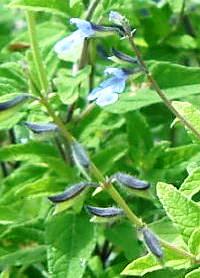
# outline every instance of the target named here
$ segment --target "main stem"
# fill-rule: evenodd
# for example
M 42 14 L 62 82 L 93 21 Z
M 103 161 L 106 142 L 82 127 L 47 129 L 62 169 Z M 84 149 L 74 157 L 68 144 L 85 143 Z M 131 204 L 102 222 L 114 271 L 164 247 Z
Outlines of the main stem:
M 161 90 L 157 82 L 153 77 L 149 71 L 145 63 L 142 58 L 141 54 L 139 50 L 135 44 L 134 40 L 131 35 L 128 35 L 128 38 L 131 46 L 137 57 L 138 61 L 146 75 L 147 78 L 154 89 L 163 101 L 164 103 L 175 116 L 189 129 L 200 139 L 200 134 L 193 125 L 184 118 L 184 116 L 179 113 L 172 104 L 170 100 L 166 97 L 165 93 Z
M 48 81 L 44 65 L 42 62 L 41 56 L 40 54 L 39 47 L 37 41 L 37 36 L 35 20 L 33 12 L 29 11 L 27 11 L 26 14 L 26 16 L 28 24 L 28 29 L 31 46 L 33 57 L 34 62 L 36 70 L 37 71 L 40 84 L 41 93 L 43 94 L 47 93 L 48 87 Z
M 108 183 L 100 171 L 92 161 L 90 164 L 90 169 L 91 173 L 96 179 L 100 181 L 104 190 L 106 190 L 111 197 L 124 211 L 127 217 L 133 225 L 139 228 L 143 227 L 145 224 L 141 219 L 137 217 L 134 213 L 129 207 L 125 200 L 121 196 L 118 192 L 113 186 L 112 184 Z M 44 66 L 40 55 L 39 54 L 39 50 L 37 40 L 32 36 L 36 36 L 36 31 L 34 18 L 31 12 L 27 11 L 27 20 L 28 26 L 31 45 L 35 65 L 39 66 L 40 65 L 42 66 L 42 70 L 38 68 L 38 73 L 43 85 L 45 80 L 47 80 L 46 72 L 44 70 Z M 52 118 L 53 120 L 58 126 L 64 138 L 70 143 L 77 141 L 66 128 L 62 121 L 55 113 L 48 102 L 47 98 L 41 93 L 40 97 L 41 99 L 41 103 L 46 109 L 48 113 Z M 189 258 L 194 259 L 193 255 L 185 251 L 174 246 L 163 240 L 160 240 L 160 243 L 164 246 L 172 249 L 184 256 Z M 45 86 L 46 90 L 44 91 L 46 94 L 48 86 Z

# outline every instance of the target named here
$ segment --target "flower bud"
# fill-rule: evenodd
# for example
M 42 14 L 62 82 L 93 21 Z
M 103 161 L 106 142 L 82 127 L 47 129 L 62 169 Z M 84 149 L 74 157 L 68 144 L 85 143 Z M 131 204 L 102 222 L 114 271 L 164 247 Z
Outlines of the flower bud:
M 147 181 L 140 180 L 135 177 L 124 173 L 119 172 L 115 174 L 111 177 L 111 180 L 115 180 L 123 185 L 128 187 L 132 189 L 143 190 L 148 189 L 150 187 L 150 183 L 146 182 Z
M 126 54 L 124 54 L 124 53 L 117 50 L 113 48 L 112 47 L 112 52 L 114 56 L 123 61 L 134 64 L 137 64 L 138 62 L 137 58 L 134 58 Z
M 30 97 L 30 95 L 26 94 L 21 94 L 12 99 L 4 102 L 0 103 L 0 112 L 7 110 L 16 106 L 21 103 L 22 103 Z
M 122 209 L 114 207 L 109 207 L 105 208 L 99 207 L 90 206 L 86 206 L 87 209 L 90 214 L 100 217 L 114 217 L 123 215 L 124 213 Z
M 162 258 L 163 256 L 163 252 L 160 244 L 158 239 L 157 238 L 154 233 L 152 233 L 147 227 L 143 227 L 145 228 L 142 228 L 142 232 L 144 239 L 145 242 L 147 246 L 152 253 L 154 255 L 159 258 Z
M 88 156 L 85 150 L 82 145 L 77 142 L 73 142 L 71 145 L 72 155 L 73 158 L 75 163 L 78 165 L 79 165 L 85 168 L 88 168 L 90 164 L 90 161 Z
M 109 21 L 113 22 L 115 24 L 119 25 L 123 25 L 125 18 L 125 17 L 120 14 L 121 13 L 115 11 L 111 11 L 109 15 Z
M 56 125 L 52 123 L 44 124 L 40 124 L 28 122 L 23 123 L 34 133 L 38 134 L 43 133 L 50 132 L 54 132 L 58 130 L 58 129 L 57 125 Z
M 51 196 L 47 198 L 54 203 L 60 203 L 71 199 L 82 193 L 86 188 L 91 187 L 97 187 L 98 185 L 97 183 L 89 182 L 81 182 L 77 184 L 75 184 L 66 189 L 64 192 L 57 195 Z

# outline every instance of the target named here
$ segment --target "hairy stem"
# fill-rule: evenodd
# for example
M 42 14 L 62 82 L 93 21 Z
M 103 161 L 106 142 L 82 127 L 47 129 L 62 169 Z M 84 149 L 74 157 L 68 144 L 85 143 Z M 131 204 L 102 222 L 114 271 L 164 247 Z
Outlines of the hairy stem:
M 92 176 L 93 176 L 101 183 L 102 187 L 111 197 L 124 211 L 125 214 L 132 224 L 139 228 L 144 227 L 142 226 L 147 225 L 131 210 L 126 202 L 119 193 L 113 186 L 113 185 L 106 181 L 105 177 L 103 176 L 101 172 L 92 161 L 90 164 L 90 171 Z M 55 124 L 59 127 L 60 131 L 65 139 L 70 143 L 77 141 L 66 128 L 64 124 L 60 118 L 55 113 L 47 99 L 42 93 L 40 97 L 41 99 L 41 103 L 46 109 L 48 113 L 52 118 Z M 29 13 L 31 12 L 27 12 L 27 18 L 29 29 L 34 29 L 35 31 L 33 32 L 29 30 L 30 41 L 32 45 L 32 52 L 39 51 L 38 45 L 37 44 L 37 40 L 32 37 L 36 35 L 35 23 L 33 19 L 32 13 L 30 18 Z M 162 240 L 159 242 L 164 246 L 172 249 L 186 257 L 190 257 L 192 260 L 195 257 L 191 254 Z M 34 61 L 35 65 L 42 65 L 43 69 L 44 69 L 41 57 L 39 53 L 33 53 Z M 40 75 L 40 79 L 43 80 L 43 75 L 45 76 L 44 80 L 48 80 L 47 79 L 45 71 L 38 70 L 38 74 Z
M 33 12 L 27 10 L 26 15 L 28 26 L 28 30 L 31 46 L 33 57 L 34 62 L 36 70 L 37 71 L 40 84 L 40 88 L 42 93 L 43 94 L 47 93 L 48 87 L 48 81 L 47 76 L 45 70 L 44 63 L 43 65 L 40 53 L 39 48 L 37 41 L 37 37 L 35 20 Z
M 184 116 L 179 113 L 172 104 L 170 100 L 166 97 L 165 93 L 161 90 L 157 82 L 153 77 L 149 71 L 143 59 L 139 50 L 135 44 L 134 40 L 131 35 L 132 34 L 127 34 L 128 36 L 129 41 L 132 48 L 137 57 L 138 60 L 148 80 L 154 89 L 163 101 L 164 103 L 175 116 L 190 130 L 200 139 L 200 134 L 198 130 L 196 130 L 194 126 L 188 121 L 184 118 Z

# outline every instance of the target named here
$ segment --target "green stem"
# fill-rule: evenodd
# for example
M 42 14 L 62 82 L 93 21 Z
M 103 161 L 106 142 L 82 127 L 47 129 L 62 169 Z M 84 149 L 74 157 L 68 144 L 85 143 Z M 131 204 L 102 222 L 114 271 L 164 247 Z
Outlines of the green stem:
M 28 26 L 28 30 L 31 46 L 33 57 L 34 62 L 36 70 L 37 71 L 40 84 L 41 93 L 43 94 L 47 94 L 48 88 L 48 80 L 46 74 L 44 65 L 42 61 L 40 53 L 39 48 L 37 41 L 37 37 L 35 20 L 33 12 L 29 11 L 26 11 L 26 15 Z
M 136 216 L 134 212 L 130 209 L 128 205 L 115 188 L 114 188 L 112 184 L 108 183 L 100 171 L 92 161 L 90 167 L 91 174 L 99 181 L 100 181 L 104 190 L 106 190 L 111 197 L 124 211 L 127 217 L 133 225 L 140 228 L 144 226 L 145 224 L 141 219 Z M 36 35 L 36 31 L 34 19 L 32 13 L 27 12 L 27 18 L 29 29 L 29 33 L 31 45 L 33 53 L 34 62 L 37 67 L 42 64 L 42 69 L 38 70 L 38 73 L 40 80 L 47 80 L 45 71 L 44 70 L 41 58 L 39 54 L 39 49 L 37 44 Z M 51 106 L 48 102 L 47 98 L 41 93 L 41 104 L 46 108 L 48 113 L 52 118 L 55 124 L 59 127 L 60 131 L 65 139 L 70 143 L 77 141 L 66 128 L 62 121 L 55 113 Z M 192 260 L 195 257 L 184 250 L 178 248 L 160 239 L 161 244 L 164 246 L 175 250 L 181 254 L 186 257 L 190 257 Z M 47 88 L 48 86 L 44 87 Z M 35 38 L 32 37 L 35 36 Z
M 128 33 L 127 35 L 131 46 L 144 72 L 145 73 L 148 80 L 154 89 L 163 101 L 164 103 L 175 116 L 190 130 L 200 139 L 200 134 L 193 125 L 184 118 L 184 116 L 179 113 L 172 104 L 170 100 L 166 97 L 165 93 L 161 90 L 157 82 L 153 77 L 149 71 L 143 59 L 139 50 L 135 44 L 134 40 L 131 35 L 131 34 Z

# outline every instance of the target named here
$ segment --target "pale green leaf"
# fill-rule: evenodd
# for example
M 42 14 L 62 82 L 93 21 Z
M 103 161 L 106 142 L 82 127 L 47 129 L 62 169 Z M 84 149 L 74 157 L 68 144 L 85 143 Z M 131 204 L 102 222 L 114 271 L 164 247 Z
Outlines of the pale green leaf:
M 157 186 L 157 194 L 167 214 L 172 221 L 177 227 L 181 233 L 185 241 L 187 242 L 192 233 L 196 228 L 200 227 L 200 206 L 196 203 L 186 197 L 172 185 L 164 183 L 158 183 Z
M 196 228 L 198 229 L 195 229 L 193 233 L 192 233 L 190 238 L 188 242 L 188 245 L 190 250 L 193 254 L 198 255 L 200 254 L 200 228 Z
M 195 106 L 188 102 L 183 102 L 175 101 L 171 103 L 176 109 L 186 120 L 192 124 L 192 125 L 197 131 L 200 135 L 200 120 L 199 122 L 200 116 L 200 110 L 198 110 Z
M 169 3 L 173 11 L 173 12 L 178 13 L 181 11 L 183 3 L 184 0 L 168 0 Z
M 9 7 L 14 8 L 26 9 L 38 11 L 44 11 L 58 13 L 64 14 L 62 13 L 67 13 L 67 9 L 68 5 L 67 6 L 67 1 L 63 0 L 22 0 L 15 0 L 10 3 Z
M 193 198 L 191 197 L 200 191 L 200 168 L 195 168 L 184 181 L 181 186 L 180 189 L 181 192 L 189 198 Z
M 137 259 L 132 262 L 128 265 L 126 267 L 122 272 L 121 274 L 123 275 L 134 276 L 142 276 L 146 274 L 147 273 L 162 269 L 163 265 L 151 254 L 147 254 L 147 255 Z M 164 265 L 165 267 L 169 267 L 175 269 L 179 269 L 186 268 L 190 266 L 190 261 L 183 256 L 179 254 L 178 254 L 173 250 L 172 250 L 165 248 L 164 251 Z
M 199 278 L 200 276 L 200 268 L 196 269 L 188 273 L 185 277 L 186 278 Z

